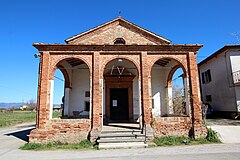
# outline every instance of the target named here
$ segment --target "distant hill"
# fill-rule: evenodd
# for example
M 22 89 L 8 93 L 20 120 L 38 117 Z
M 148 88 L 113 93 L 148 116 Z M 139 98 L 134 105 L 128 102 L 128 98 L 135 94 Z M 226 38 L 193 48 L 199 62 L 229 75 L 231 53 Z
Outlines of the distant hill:
M 23 105 L 27 103 L 10 103 L 0 102 L 0 108 L 9 108 L 15 106 L 17 108 L 18 108 Z M 54 104 L 54 106 L 62 106 L 59 104 Z
M 9 108 L 15 106 L 17 108 L 18 108 L 25 103 L 0 103 L 0 108 Z

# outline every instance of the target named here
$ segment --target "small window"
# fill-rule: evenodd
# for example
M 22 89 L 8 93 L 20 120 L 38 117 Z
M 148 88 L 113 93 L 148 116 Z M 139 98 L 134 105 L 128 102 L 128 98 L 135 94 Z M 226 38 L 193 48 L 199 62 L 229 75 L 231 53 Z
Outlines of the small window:
M 202 82 L 203 84 L 211 82 L 211 74 L 210 69 L 206 70 L 208 71 L 202 72 L 201 76 L 202 74 Z
M 89 112 L 90 110 L 90 102 L 89 101 L 85 101 L 85 105 L 84 110 L 85 111 Z
M 154 102 L 154 98 L 152 98 L 152 108 L 153 110 L 155 105 Z
M 116 40 L 115 38 L 114 44 L 125 44 L 126 43 L 124 39 L 122 38 L 117 38 Z
M 211 102 L 212 100 L 212 99 L 211 95 L 206 95 L 206 100 L 207 102 Z
M 202 83 L 205 84 L 205 82 L 204 71 L 202 74 Z
M 86 91 L 85 93 L 85 97 L 90 97 L 90 91 Z

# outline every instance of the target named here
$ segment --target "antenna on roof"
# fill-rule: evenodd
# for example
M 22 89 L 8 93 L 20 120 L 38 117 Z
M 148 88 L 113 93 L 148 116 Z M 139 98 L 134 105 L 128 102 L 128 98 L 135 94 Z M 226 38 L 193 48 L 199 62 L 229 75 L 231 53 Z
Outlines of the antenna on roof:
M 238 33 L 230 33 L 236 38 L 236 42 L 234 43 L 239 44 L 240 44 L 240 40 L 239 35 Z

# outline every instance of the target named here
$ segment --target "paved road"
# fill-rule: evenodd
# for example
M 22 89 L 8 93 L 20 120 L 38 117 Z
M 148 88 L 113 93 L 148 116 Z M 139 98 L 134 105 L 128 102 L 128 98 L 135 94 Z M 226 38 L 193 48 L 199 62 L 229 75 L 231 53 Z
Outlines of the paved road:
M 167 147 L 148 148 L 144 149 L 145 148 L 139 149 L 124 149 L 108 150 L 104 150 L 74 151 L 23 151 L 14 149 L 6 153 L 1 154 L 0 157 L 1 160 L 19 160 L 19 159 L 23 160 L 27 159 L 42 160 L 75 160 L 79 159 L 80 160 L 88 159 L 109 160 L 118 160 L 123 159 L 130 160 L 128 159 L 139 160 L 143 159 L 147 160 L 150 159 L 173 160 L 203 160 L 201 159 L 208 160 L 240 160 L 240 151 L 239 144 L 219 144 L 217 145 L 205 145 L 189 146 Z
M 240 144 L 218 144 L 202 145 L 188 146 L 160 147 L 151 148 L 133 149 L 127 149 L 105 150 L 96 150 L 74 151 L 59 150 L 57 151 L 23 151 L 18 149 L 18 147 L 24 144 L 27 139 L 26 134 L 29 133 L 29 130 L 34 127 L 33 124 L 24 124 L 13 127 L 3 128 L 0 129 L 0 160 L 27 160 L 31 159 L 38 160 L 74 160 L 81 159 L 79 160 L 87 159 L 110 160 L 116 160 L 125 159 L 129 160 L 131 159 L 136 160 L 140 159 L 148 160 L 152 159 L 171 160 L 183 160 L 203 160 L 240 160 Z
M 207 121 L 208 127 L 212 127 L 211 128 L 219 133 L 221 141 L 224 143 L 240 143 L 240 120 L 221 119 L 220 119 L 207 119 Z

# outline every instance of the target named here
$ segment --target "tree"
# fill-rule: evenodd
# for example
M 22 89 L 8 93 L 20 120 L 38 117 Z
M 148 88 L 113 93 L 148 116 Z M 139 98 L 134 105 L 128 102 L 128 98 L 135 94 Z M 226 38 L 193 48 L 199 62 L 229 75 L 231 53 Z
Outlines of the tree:
M 35 100 L 33 99 L 29 99 L 31 100 L 27 101 L 26 105 L 28 106 L 29 110 L 36 110 L 37 106 L 37 104 Z
M 182 115 L 184 114 L 185 116 L 186 112 L 186 105 L 184 93 L 184 89 L 178 86 L 174 86 L 172 89 L 173 105 L 174 114 Z

